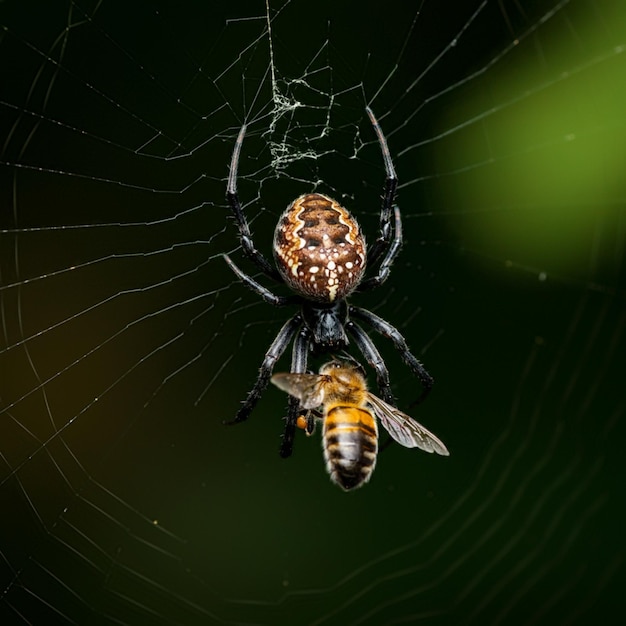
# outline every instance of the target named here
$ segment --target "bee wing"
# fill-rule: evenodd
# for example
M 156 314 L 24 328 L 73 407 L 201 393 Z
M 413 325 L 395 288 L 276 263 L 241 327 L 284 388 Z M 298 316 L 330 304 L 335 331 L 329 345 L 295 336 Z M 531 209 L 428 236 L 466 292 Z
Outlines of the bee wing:
M 313 409 L 318 407 L 323 404 L 324 394 L 324 386 L 325 378 L 319 375 L 302 373 L 279 373 L 272 376 L 271 381 L 277 387 L 300 400 L 301 407 L 304 409 Z
M 448 456 L 449 452 L 444 444 L 433 434 L 409 416 L 372 394 L 368 392 L 368 400 L 376 416 L 395 441 L 408 448 L 417 447 L 427 452 Z

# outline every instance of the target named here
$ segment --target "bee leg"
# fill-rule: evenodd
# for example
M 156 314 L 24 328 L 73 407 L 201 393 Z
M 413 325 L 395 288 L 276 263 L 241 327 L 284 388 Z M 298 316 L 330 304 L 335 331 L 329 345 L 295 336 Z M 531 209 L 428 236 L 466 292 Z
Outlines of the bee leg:
M 289 395 L 288 404 L 288 411 L 286 419 L 279 452 L 282 458 L 288 458 L 292 453 L 294 436 L 297 425 L 298 417 L 301 413 L 300 402 L 297 398 Z M 307 327 L 303 327 L 295 338 L 292 356 L 291 373 L 306 373 L 308 353 L 310 343 L 310 332 Z
M 323 416 L 321 412 L 316 410 L 310 410 L 307 416 L 307 420 L 306 431 L 307 435 L 310 436 L 314 434 L 317 420 L 322 420 Z
M 321 419 L 322 415 L 319 411 L 310 409 L 308 410 L 301 409 L 299 415 L 297 419 L 297 426 L 303 430 L 304 430 L 307 436 L 313 435 L 315 431 L 316 421 L 317 419 Z

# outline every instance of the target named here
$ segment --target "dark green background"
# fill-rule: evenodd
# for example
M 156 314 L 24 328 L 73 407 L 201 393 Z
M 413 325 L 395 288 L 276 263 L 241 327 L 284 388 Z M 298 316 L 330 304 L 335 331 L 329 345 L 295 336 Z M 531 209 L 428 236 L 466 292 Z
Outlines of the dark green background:
M 307 3 L 297 0 L 285 6 L 272 23 L 278 79 L 305 77 L 307 85 L 278 86 L 307 105 L 281 119 L 270 138 L 271 96 L 262 2 L 202 3 L 0 2 L 1 117 L 3 146 L 0 185 L 3 338 L 0 386 L 1 517 L 0 614 L 2 623 L 247 624 L 621 624 L 624 548 L 621 444 L 626 366 L 624 256 L 624 53 L 617 47 L 626 44 L 624 9 L 614 2 L 492 2 L 472 20 L 480 2 Z M 251 122 L 240 163 L 240 189 L 259 246 L 268 254 L 276 217 L 293 197 L 314 188 L 342 199 L 373 234 L 384 173 L 364 108 L 370 102 L 386 132 L 399 176 L 406 245 L 385 288 L 353 299 L 395 323 L 436 379 L 436 389 L 414 416 L 441 437 L 452 453 L 447 460 L 392 446 L 382 453 L 370 485 L 347 495 L 328 482 L 319 443 L 299 435 L 291 460 L 277 457 L 286 397 L 270 388 L 248 424 L 224 428 L 251 385 L 264 352 L 288 313 L 273 310 L 236 282 L 219 255 L 238 246 L 223 196 L 230 152 L 242 121 Z M 388 361 L 400 406 L 406 408 L 420 390 L 386 341 L 374 337 Z M 326 157 L 300 160 L 281 171 L 272 169 L 268 140 L 280 141 L 285 132 L 292 151 L 311 149 Z M 317 137 L 326 123 L 330 93 L 335 95 L 327 137 Z M 455 50 L 434 61 L 466 24 Z M 357 131 L 366 146 L 352 159 Z

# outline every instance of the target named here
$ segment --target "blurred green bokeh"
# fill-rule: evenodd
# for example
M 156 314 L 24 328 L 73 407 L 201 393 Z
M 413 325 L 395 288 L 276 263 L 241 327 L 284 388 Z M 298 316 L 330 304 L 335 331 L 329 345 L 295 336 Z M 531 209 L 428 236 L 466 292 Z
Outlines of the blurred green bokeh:
M 571 33 L 557 30 L 547 42 L 539 41 L 537 54 L 517 55 L 515 49 L 462 97 L 453 112 L 443 112 L 442 127 L 457 128 L 456 137 L 438 144 L 438 164 L 455 175 L 445 187 L 449 206 L 460 215 L 455 227 L 468 247 L 498 258 L 510 259 L 563 275 L 579 275 L 587 270 L 592 256 L 599 263 L 614 264 L 614 247 L 600 243 L 607 232 L 620 228 L 626 191 L 626 48 L 606 41 L 605 33 L 594 32 L 584 25 L 577 35 L 584 44 L 584 51 L 571 45 Z M 624 3 L 615 3 L 614 14 L 607 21 L 616 32 L 626 32 L 626 9 Z M 543 46 L 550 55 L 543 58 Z

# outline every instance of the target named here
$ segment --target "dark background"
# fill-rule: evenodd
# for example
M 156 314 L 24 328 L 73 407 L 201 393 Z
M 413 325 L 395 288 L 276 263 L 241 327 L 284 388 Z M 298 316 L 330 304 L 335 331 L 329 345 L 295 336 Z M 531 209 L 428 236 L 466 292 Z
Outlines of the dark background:
M 274 116 L 263 2 L 236 2 L 217 8 L 204 3 L 0 2 L 1 227 L 0 252 L 3 342 L 0 353 L 1 551 L 1 623 L 248 624 L 621 624 L 624 548 L 621 444 L 626 364 L 624 257 L 624 142 L 626 18 L 618 3 L 589 1 L 413 3 L 307 3 L 298 1 L 271 7 L 276 89 L 304 105 Z M 445 441 L 452 455 L 445 459 L 393 446 L 382 452 L 370 485 L 346 495 L 327 480 L 319 443 L 299 433 L 292 459 L 277 457 L 286 397 L 270 388 L 245 426 L 225 427 L 253 382 L 262 356 L 288 313 L 267 306 L 235 281 L 219 255 L 230 251 L 246 270 L 224 198 L 230 153 L 242 122 L 249 124 L 240 164 L 240 192 L 258 244 L 268 254 L 277 216 L 293 197 L 314 189 L 342 199 L 373 238 L 384 174 L 378 148 L 363 108 L 369 103 L 379 117 L 400 178 L 406 246 L 385 288 L 353 299 L 396 324 L 437 381 L 433 394 L 412 414 Z M 380 338 L 374 337 L 389 365 L 400 407 L 406 408 L 420 391 L 396 353 Z M 319 156 L 277 166 L 272 141 L 294 156 L 309 150 Z

